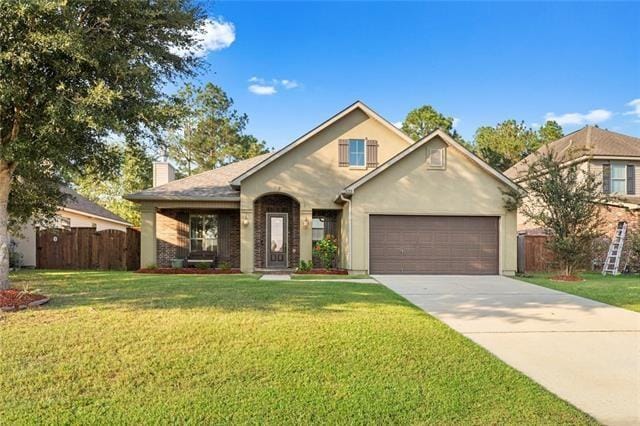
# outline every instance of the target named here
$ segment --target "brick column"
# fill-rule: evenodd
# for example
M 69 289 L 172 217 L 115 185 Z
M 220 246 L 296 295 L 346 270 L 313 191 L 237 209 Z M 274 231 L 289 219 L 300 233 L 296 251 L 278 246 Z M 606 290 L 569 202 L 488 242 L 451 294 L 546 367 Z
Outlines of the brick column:
M 156 210 L 154 206 L 144 205 L 143 203 L 141 210 L 141 252 L 140 257 L 141 255 L 140 263 L 142 269 L 150 265 L 157 265 L 156 230 Z
M 250 273 L 254 271 L 254 213 L 252 209 L 242 209 L 240 212 L 240 267 L 242 272 L 246 273 Z

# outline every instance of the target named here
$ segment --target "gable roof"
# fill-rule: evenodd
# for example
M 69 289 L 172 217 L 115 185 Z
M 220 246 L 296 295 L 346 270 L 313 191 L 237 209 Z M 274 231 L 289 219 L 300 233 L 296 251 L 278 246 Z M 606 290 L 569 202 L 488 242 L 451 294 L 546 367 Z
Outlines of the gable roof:
M 324 122 L 314 128 L 275 153 L 270 157 L 264 161 L 256 165 L 238 176 L 231 182 L 231 186 L 236 188 L 240 186 L 242 180 L 256 172 L 287 153 L 299 145 L 303 143 L 331 125 L 349 114 L 358 108 L 371 118 L 377 121 L 411 145 L 415 142 L 407 135 L 387 120 L 359 100 L 352 104 Z
M 449 134 L 442 130 L 437 129 L 414 144 L 400 152 L 372 171 L 368 173 L 344 188 L 340 195 L 350 196 L 356 189 L 386 170 L 424 145 L 436 137 L 440 137 L 443 140 L 450 146 L 456 149 L 472 161 L 477 164 L 484 170 L 498 180 L 508 186 L 517 191 L 524 191 L 520 187 L 505 176 L 494 169 L 482 160 L 453 139 Z
M 585 127 L 547 144 L 517 163 L 506 171 L 505 175 L 511 178 L 516 179 L 521 176 L 528 170 L 529 164 L 535 161 L 542 154 L 551 151 L 563 162 L 585 159 L 589 157 L 600 157 L 605 158 L 609 157 L 640 158 L 640 138 L 618 133 L 592 126 Z
M 129 226 L 132 225 L 124 219 L 105 208 L 81 195 L 72 189 L 64 186 L 60 188 L 62 193 L 66 195 L 62 208 L 62 209 L 89 216 L 99 218 Z
M 217 200 L 236 201 L 240 200 L 240 192 L 230 185 L 231 180 L 270 157 L 274 153 L 269 153 L 240 161 L 208 171 L 169 182 L 166 184 L 147 189 L 133 194 L 127 195 L 123 198 L 133 201 L 156 200 L 188 200 L 213 201 Z

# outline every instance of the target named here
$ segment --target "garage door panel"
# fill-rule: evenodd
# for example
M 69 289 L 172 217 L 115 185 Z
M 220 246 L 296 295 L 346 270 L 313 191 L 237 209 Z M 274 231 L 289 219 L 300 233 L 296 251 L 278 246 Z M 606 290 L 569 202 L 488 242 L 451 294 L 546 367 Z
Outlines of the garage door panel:
M 498 217 L 411 216 L 371 215 L 370 220 L 370 269 L 372 273 L 414 273 L 437 274 L 498 274 Z

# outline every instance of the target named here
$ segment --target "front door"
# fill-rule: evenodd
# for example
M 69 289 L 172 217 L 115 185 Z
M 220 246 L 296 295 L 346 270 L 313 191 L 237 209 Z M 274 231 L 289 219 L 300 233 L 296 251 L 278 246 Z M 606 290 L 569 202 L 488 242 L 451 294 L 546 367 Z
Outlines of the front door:
M 285 213 L 267 213 L 267 240 L 267 261 L 266 263 L 268 268 L 287 268 L 287 241 L 288 215 Z

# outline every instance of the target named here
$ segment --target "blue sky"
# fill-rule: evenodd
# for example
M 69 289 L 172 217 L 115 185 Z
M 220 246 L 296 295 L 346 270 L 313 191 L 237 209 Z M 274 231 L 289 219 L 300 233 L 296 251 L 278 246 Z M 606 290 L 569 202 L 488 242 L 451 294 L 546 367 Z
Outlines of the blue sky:
M 509 118 L 521 120 L 532 126 L 543 123 L 548 116 L 556 117 L 568 132 L 590 123 L 619 132 L 640 136 L 640 3 L 433 3 L 217 2 L 206 7 L 213 22 L 207 35 L 205 58 L 209 66 L 195 81 L 217 83 L 235 100 L 237 109 L 248 114 L 250 119 L 248 131 L 278 149 L 356 100 L 361 100 L 392 122 L 400 122 L 411 108 L 430 103 L 442 113 L 456 118 L 456 129 L 469 140 L 480 125 L 492 125 Z

